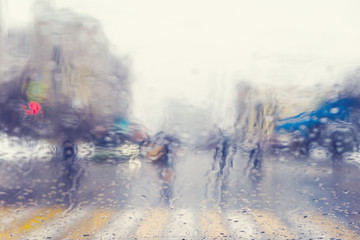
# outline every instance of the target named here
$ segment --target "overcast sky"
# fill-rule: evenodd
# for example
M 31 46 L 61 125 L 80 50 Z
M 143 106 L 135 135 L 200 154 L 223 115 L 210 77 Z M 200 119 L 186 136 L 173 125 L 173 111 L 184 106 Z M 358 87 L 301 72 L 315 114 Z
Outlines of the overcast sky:
M 340 80 L 344 74 L 358 66 L 360 62 L 360 1 L 356 0 L 337 1 L 325 0 L 273 0 L 269 1 L 213 0 L 56 0 L 53 4 L 60 8 L 69 8 L 76 12 L 89 15 L 99 20 L 103 25 L 105 33 L 118 53 L 129 55 L 132 59 L 135 80 L 134 89 L 135 116 L 155 125 L 162 116 L 162 104 L 167 98 L 184 99 L 194 105 L 203 106 L 210 104 L 215 90 L 222 90 L 215 95 L 222 101 L 228 97 L 236 81 L 243 80 L 275 86 L 282 86 L 292 82 L 302 85 L 308 85 L 316 82 L 329 83 Z M 3 9 L 6 25 L 10 27 L 25 25 L 31 18 L 31 0 L 0 0 L 3 4 Z M 145 109 L 152 109 L 151 113 L 145 113 Z

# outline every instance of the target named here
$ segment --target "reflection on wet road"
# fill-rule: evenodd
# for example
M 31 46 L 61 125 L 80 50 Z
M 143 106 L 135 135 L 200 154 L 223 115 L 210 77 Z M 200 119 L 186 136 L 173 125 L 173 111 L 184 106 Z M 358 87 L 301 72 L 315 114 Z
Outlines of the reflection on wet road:
M 335 164 L 330 161 L 317 161 L 294 159 L 281 159 L 269 156 L 263 158 L 262 170 L 246 169 L 247 159 L 241 152 L 235 153 L 223 165 L 223 174 L 218 174 L 218 164 L 214 159 L 215 151 L 195 151 L 183 147 L 176 152 L 174 168 L 175 176 L 172 182 L 167 182 L 160 177 L 159 168 L 147 159 L 137 159 L 137 166 L 130 161 L 115 163 L 98 163 L 82 157 L 74 158 L 71 164 L 50 154 L 40 162 L 29 158 L 14 156 L 13 161 L 1 161 L 0 199 L 1 203 L 1 239 L 16 239 L 23 235 L 28 239 L 80 239 L 84 238 L 97 239 L 145 238 L 170 239 L 296 239 L 358 239 L 360 235 L 359 169 L 355 164 L 344 161 Z

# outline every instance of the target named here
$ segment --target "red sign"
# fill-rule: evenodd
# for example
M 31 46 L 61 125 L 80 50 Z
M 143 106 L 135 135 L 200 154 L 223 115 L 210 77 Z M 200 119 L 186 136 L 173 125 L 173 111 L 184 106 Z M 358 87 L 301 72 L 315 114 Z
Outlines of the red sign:
M 22 107 L 22 109 L 26 110 L 25 113 L 25 115 L 35 115 L 35 116 L 39 114 L 41 114 L 44 112 L 42 111 L 41 110 L 41 106 L 38 102 L 34 101 L 29 103 L 29 107 L 28 108 L 24 105 L 20 106 Z

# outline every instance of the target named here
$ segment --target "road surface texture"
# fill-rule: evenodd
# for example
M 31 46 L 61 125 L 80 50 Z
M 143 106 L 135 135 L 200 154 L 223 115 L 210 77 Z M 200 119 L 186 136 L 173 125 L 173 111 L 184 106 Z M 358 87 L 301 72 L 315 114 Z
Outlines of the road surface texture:
M 336 163 L 325 158 L 309 159 L 287 159 L 276 156 L 264 156 L 261 169 L 249 168 L 247 156 L 239 151 L 225 161 L 221 170 L 212 150 L 198 151 L 184 147 L 179 149 L 174 156 L 173 177 L 170 181 L 162 179 L 162 168 L 147 160 L 139 157 L 119 162 L 102 162 L 91 160 L 92 145 L 79 146 L 78 156 L 70 161 L 65 161 L 58 157 L 48 145 L 41 143 L 22 143 L 2 136 L 0 192 L 0 239 L 360 239 L 360 184 L 360 175 L 355 156 Z

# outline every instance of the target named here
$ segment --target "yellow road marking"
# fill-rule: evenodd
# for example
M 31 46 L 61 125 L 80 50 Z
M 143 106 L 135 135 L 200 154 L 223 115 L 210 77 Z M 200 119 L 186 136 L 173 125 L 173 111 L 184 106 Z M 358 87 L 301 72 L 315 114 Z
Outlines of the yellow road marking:
M 221 210 L 211 209 L 213 210 L 206 210 L 201 214 L 200 219 L 200 229 L 201 237 L 205 237 L 205 236 L 210 239 L 220 239 L 229 237 L 228 232 L 224 224 L 221 214 Z
M 110 221 L 115 213 L 115 212 L 116 211 L 107 209 L 105 210 L 94 210 L 91 214 L 90 216 L 86 217 L 85 218 L 79 225 L 74 227 L 73 229 L 69 230 L 69 232 L 66 236 L 59 238 L 62 239 L 83 239 L 91 237 L 93 238 L 96 233 L 100 231 L 99 230 L 103 229 L 106 224 Z
M 360 239 L 360 235 L 346 227 L 345 225 L 338 223 L 335 221 L 329 218 L 322 215 L 314 215 L 314 213 L 308 213 L 310 214 L 306 214 L 303 216 L 307 216 L 304 220 L 308 221 L 308 222 L 317 226 L 323 230 L 327 235 L 327 237 L 346 240 L 345 239 L 351 240 Z
M 11 209 L 3 207 L 0 207 L 0 218 L 7 215 L 11 210 Z
M 165 223 L 168 221 L 169 217 L 169 212 L 167 209 L 161 208 L 156 208 L 151 210 L 145 220 L 140 226 L 137 230 L 135 234 L 134 239 L 145 239 L 149 238 L 154 239 L 159 239 L 163 233 L 165 227 Z
M 10 227 L 10 225 L 15 225 L 22 222 L 21 218 L 24 217 L 24 209 L 20 208 L 9 208 L 1 207 L 0 210 L 0 234 Z M 30 214 L 26 214 L 26 216 L 28 215 Z
M 293 233 L 290 230 L 281 220 L 281 219 L 270 213 L 271 212 L 256 210 L 251 211 L 253 212 L 255 216 L 255 220 L 259 227 L 259 228 L 263 230 L 264 231 L 260 233 L 264 233 L 268 238 L 273 239 L 298 239 L 298 237 Z
M 27 219 L 23 221 L 19 220 L 21 219 L 16 219 L 7 227 L 5 227 L 5 231 L 1 232 L 0 233 L 0 239 L 7 239 L 11 237 L 19 237 L 23 236 L 39 227 L 43 224 L 49 221 L 54 218 L 59 214 L 63 212 L 63 209 L 59 208 L 52 208 L 48 209 L 40 209 L 36 211 L 35 212 L 30 219 Z
M 23 207 L 13 208 L 9 207 L 11 208 L 5 207 L 0 207 L 0 218 L 7 216 L 10 214 L 18 214 L 20 212 L 24 212 L 25 210 L 25 208 Z

